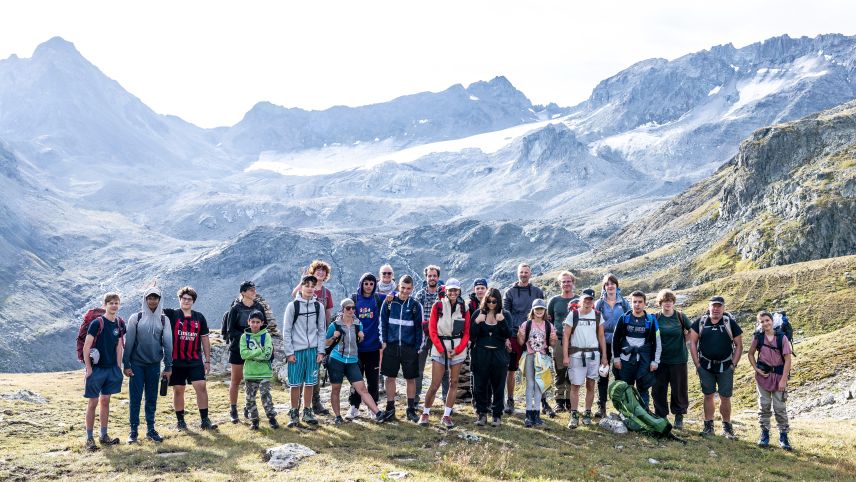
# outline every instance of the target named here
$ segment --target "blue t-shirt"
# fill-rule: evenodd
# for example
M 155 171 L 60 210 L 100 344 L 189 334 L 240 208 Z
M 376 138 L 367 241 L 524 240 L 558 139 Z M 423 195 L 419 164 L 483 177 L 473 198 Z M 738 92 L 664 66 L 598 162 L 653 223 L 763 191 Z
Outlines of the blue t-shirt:
M 117 366 L 116 349 L 120 339 L 125 334 L 120 332 L 120 326 L 118 322 L 118 318 L 112 322 L 105 317 L 100 317 L 93 320 L 90 324 L 87 333 L 96 338 L 93 348 L 96 348 L 99 352 L 99 362 L 93 366 L 101 368 L 108 368 Z M 103 328 L 99 335 L 100 322 L 103 318 Z

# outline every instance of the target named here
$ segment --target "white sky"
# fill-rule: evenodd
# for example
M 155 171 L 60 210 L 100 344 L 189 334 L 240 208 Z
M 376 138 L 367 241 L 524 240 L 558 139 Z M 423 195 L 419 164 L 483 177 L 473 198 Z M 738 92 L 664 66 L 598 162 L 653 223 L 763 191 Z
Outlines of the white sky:
M 422 91 L 439 91 L 459 82 L 464 85 L 503 74 L 535 103 L 555 102 L 566 107 L 585 100 L 597 82 L 638 61 L 653 57 L 673 58 L 730 41 L 738 47 L 786 33 L 794 37 L 824 33 L 856 34 L 856 1 L 720 1 L 715 3 L 686 1 L 604 1 L 592 6 L 568 1 L 306 1 L 299 3 L 291 1 L 66 1 L 15 0 L 0 2 L 0 58 L 30 56 L 37 45 L 56 35 L 72 42 L 85 57 L 160 114 L 174 114 L 203 127 L 233 125 L 257 102 L 265 100 L 282 106 L 322 109 L 335 105 L 364 105 Z

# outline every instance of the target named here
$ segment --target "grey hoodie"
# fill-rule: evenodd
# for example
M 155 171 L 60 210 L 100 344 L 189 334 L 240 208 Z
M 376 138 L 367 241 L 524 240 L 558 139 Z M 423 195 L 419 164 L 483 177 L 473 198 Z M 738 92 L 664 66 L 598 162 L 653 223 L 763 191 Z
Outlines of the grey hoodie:
M 173 345 L 171 325 L 169 319 L 163 314 L 162 297 L 156 309 L 153 311 L 148 308 L 145 298 L 151 294 L 162 295 L 157 287 L 151 287 L 146 290 L 143 296 L 141 311 L 130 316 L 127 326 L 126 344 L 123 356 L 123 366 L 127 367 L 134 364 L 146 365 L 164 362 L 164 371 L 172 371 L 172 357 Z
M 316 348 L 319 354 L 323 354 L 325 350 L 326 330 L 326 317 L 324 307 L 318 302 L 316 297 L 312 296 L 311 300 L 304 300 L 299 292 L 295 299 L 299 306 L 299 316 L 294 321 L 294 301 L 288 303 L 283 317 L 283 346 L 286 357 L 292 355 L 297 351 L 304 350 L 310 348 Z M 315 303 L 319 304 L 319 317 L 315 315 Z

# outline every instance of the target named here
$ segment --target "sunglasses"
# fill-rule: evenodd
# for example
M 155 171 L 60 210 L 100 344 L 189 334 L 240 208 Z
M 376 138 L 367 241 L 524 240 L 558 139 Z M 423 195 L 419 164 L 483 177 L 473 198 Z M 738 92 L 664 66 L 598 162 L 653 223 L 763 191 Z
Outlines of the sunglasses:
M 390 272 L 382 272 L 381 274 L 385 276 L 387 275 L 391 275 L 394 273 Z
M 346 311 L 352 311 L 356 308 L 353 306 L 348 306 L 343 309 Z
M 498 302 L 499 301 L 492 299 L 490 299 L 485 302 L 488 304 L 497 304 Z

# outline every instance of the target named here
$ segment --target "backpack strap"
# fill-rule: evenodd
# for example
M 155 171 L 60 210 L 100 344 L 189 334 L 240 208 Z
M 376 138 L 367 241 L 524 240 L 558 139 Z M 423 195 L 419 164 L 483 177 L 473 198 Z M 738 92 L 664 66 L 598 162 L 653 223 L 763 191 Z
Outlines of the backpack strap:
M 526 323 L 525 333 L 524 342 L 523 344 L 525 349 L 525 347 L 528 343 L 530 336 L 532 323 L 531 320 L 527 320 Z
M 293 302 L 293 318 L 292 322 L 294 325 L 297 321 L 299 316 L 299 300 L 295 299 Z
M 579 321 L 579 314 L 578 310 L 574 309 L 572 312 L 572 322 L 571 335 L 573 335 L 578 325 Z

